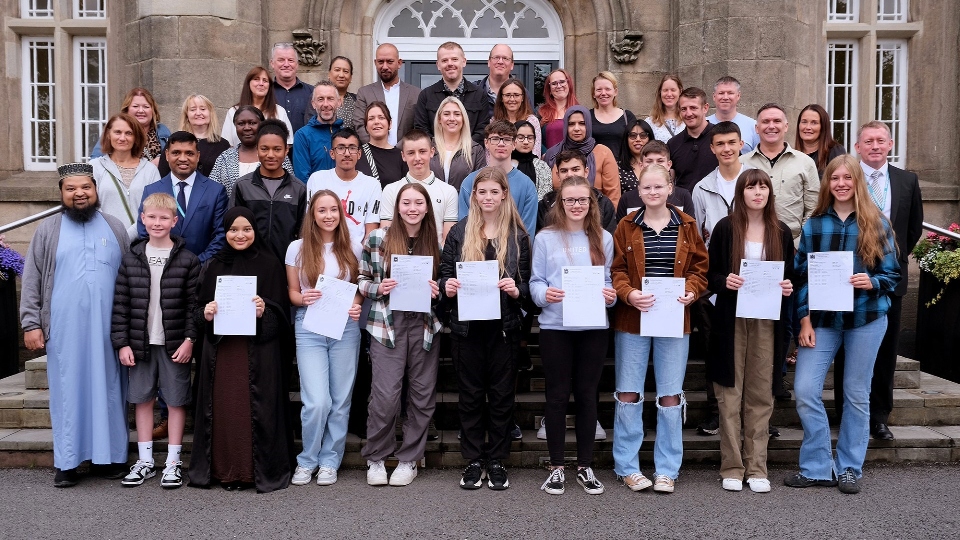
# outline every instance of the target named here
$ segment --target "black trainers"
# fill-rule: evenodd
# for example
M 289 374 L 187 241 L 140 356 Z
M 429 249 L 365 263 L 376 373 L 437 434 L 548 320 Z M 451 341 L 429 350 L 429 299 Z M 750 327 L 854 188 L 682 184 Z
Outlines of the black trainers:
M 55 470 L 54 486 L 58 488 L 66 488 L 75 486 L 79 481 L 79 475 L 76 468 L 66 470 L 56 469 Z
M 153 463 L 139 460 L 130 468 L 130 472 L 121 480 L 121 484 L 126 487 L 133 487 L 141 485 L 148 479 L 152 478 L 157 474 Z
M 838 487 L 839 491 L 845 494 L 855 494 L 859 493 L 861 489 L 858 480 L 852 468 L 847 468 L 839 475 L 838 482 Z
M 515 424 L 510 433 L 510 436 L 512 440 L 521 440 L 522 438 L 522 432 L 519 426 Z
M 485 474 L 483 464 L 480 460 L 474 460 L 464 469 L 460 483 L 460 488 L 471 490 L 479 489 L 482 485 Z
M 551 495 L 562 495 L 565 491 L 565 473 L 563 467 L 557 467 L 550 470 L 548 477 L 541 487 L 542 490 Z
M 816 486 L 823 487 L 834 487 L 838 484 L 837 480 L 833 479 L 828 480 L 807 478 L 799 472 L 795 474 L 784 478 L 784 485 L 788 487 L 800 488 L 804 488 Z
M 713 416 L 705 421 L 699 424 L 697 428 L 697 434 L 704 436 L 717 435 L 719 431 L 719 420 L 718 416 Z
M 604 485 L 595 477 L 594 473 L 590 467 L 585 468 L 579 468 L 577 472 L 577 482 L 582 486 L 586 493 L 595 495 L 604 493 Z
M 509 482 L 506 470 L 500 461 L 501 460 L 490 460 L 487 465 L 487 469 L 488 487 L 493 490 L 504 490 L 509 488 Z
M 778 428 L 772 425 L 768 425 L 768 433 L 771 438 L 778 438 L 782 435 L 781 434 Z

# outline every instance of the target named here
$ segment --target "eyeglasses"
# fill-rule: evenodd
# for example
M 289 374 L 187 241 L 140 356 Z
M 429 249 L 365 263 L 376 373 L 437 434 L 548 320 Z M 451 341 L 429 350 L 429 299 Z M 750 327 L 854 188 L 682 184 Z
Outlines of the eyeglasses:
M 568 81 L 565 78 L 564 80 L 560 80 L 551 82 L 549 84 L 550 87 L 556 88 L 566 86 Z
M 508 93 L 510 94 L 504 93 L 506 94 L 502 94 L 503 98 L 506 99 L 519 99 L 523 97 L 523 95 L 519 93 Z
M 644 132 L 636 133 L 638 132 L 630 132 L 628 135 L 628 139 L 631 140 L 635 140 L 639 139 L 644 140 L 649 140 L 649 136 Z
M 333 150 L 336 154 L 340 155 L 355 154 L 360 152 L 359 146 L 351 145 L 349 146 L 336 146 Z
M 519 135 L 514 139 L 518 142 L 531 142 L 535 141 L 535 135 Z
M 503 137 L 493 136 L 488 138 L 487 137 L 487 141 L 494 145 L 499 145 L 501 144 L 508 145 L 514 142 L 514 137 Z
M 586 197 L 581 198 L 565 198 L 561 199 L 564 205 L 569 207 L 574 206 L 588 206 L 590 199 Z
M 492 56 L 488 58 L 496 62 L 504 62 L 504 63 L 513 61 L 513 58 L 504 56 L 498 56 Z

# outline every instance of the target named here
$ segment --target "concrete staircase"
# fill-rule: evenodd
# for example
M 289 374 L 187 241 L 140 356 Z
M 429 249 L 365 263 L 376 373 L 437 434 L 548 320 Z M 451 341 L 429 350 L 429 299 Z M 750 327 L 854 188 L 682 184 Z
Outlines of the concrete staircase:
M 960 385 L 919 371 L 919 362 L 900 357 L 897 366 L 894 410 L 890 418 L 895 441 L 870 441 L 867 460 L 877 462 L 933 462 L 960 461 Z M 26 371 L 0 381 L 0 467 L 52 466 L 52 448 L 45 357 L 26 362 Z M 548 456 L 546 441 L 536 439 L 536 430 L 543 411 L 542 370 L 534 343 L 532 347 L 534 368 L 519 375 L 515 417 L 523 432 L 523 440 L 513 442 L 509 466 L 534 467 L 542 466 Z M 427 443 L 426 465 L 436 467 L 460 467 L 465 465 L 459 453 L 456 380 L 450 358 L 442 358 L 438 382 L 436 422 L 441 438 Z M 694 427 L 708 415 L 704 385 L 704 361 L 692 360 L 688 365 L 685 383 L 688 412 L 684 440 L 686 462 L 719 462 L 719 437 L 697 435 Z M 780 427 L 781 437 L 770 440 L 769 462 L 796 463 L 802 436 L 794 400 L 776 403 L 772 424 Z M 595 460 L 598 467 L 612 467 L 613 360 L 606 359 L 600 390 L 600 421 L 607 430 L 608 440 L 596 442 Z M 360 451 L 364 441 L 350 434 L 343 466 L 364 466 Z M 835 423 L 833 379 L 828 375 L 823 397 L 831 420 Z M 640 456 L 647 464 L 652 458 L 652 443 L 656 434 L 650 429 Z M 574 431 L 567 430 L 567 456 L 575 460 Z M 655 416 L 655 407 L 645 407 L 645 422 L 652 427 Z M 188 433 L 184 442 L 185 453 L 190 451 L 193 437 Z M 644 397 L 652 404 L 656 396 L 649 386 Z M 136 435 L 131 431 L 131 451 L 136 452 Z M 291 391 L 291 400 L 299 404 L 299 392 Z M 159 452 L 165 451 L 165 441 L 158 441 L 156 447 Z M 789 388 L 793 378 L 792 369 L 786 379 Z M 651 367 L 648 384 L 654 379 Z M 576 410 L 571 402 L 570 415 Z

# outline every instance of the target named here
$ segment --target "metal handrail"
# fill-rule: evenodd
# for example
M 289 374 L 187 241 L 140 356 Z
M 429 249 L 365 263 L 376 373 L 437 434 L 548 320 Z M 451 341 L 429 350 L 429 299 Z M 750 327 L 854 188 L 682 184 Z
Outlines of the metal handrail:
M 62 211 L 63 206 L 57 206 L 30 216 L 5 225 L 0 226 L 0 233 L 4 233 L 8 231 L 16 229 L 52 215 L 56 214 Z
M 960 234 L 955 232 L 944 229 L 926 222 L 923 222 L 922 225 L 923 228 L 936 233 L 939 235 L 945 236 L 954 240 L 960 242 Z

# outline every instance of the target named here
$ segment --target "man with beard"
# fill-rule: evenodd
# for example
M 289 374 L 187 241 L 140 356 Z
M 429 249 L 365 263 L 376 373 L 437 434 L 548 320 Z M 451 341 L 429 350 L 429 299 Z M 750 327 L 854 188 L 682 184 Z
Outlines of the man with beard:
M 42 221 L 29 246 L 23 274 L 20 314 L 26 348 L 34 351 L 46 347 L 51 419 L 54 443 L 55 487 L 70 487 L 78 482 L 77 466 L 91 459 L 94 471 L 113 479 L 123 477 L 127 460 L 128 434 L 125 417 L 125 377 L 110 339 L 111 320 L 115 281 L 121 258 L 128 249 L 128 238 L 124 225 L 114 217 L 101 213 L 92 166 L 84 162 L 58 167 L 63 211 Z
M 352 123 L 359 135 L 362 143 L 369 143 L 369 136 L 365 128 L 365 112 L 368 104 L 378 100 L 386 103 L 392 118 L 388 140 L 389 144 L 395 146 L 400 139 L 413 128 L 414 112 L 420 92 L 420 88 L 400 80 L 399 72 L 403 62 L 396 47 L 389 43 L 383 43 L 376 50 L 375 63 L 380 80 L 362 87 L 358 90 Z

